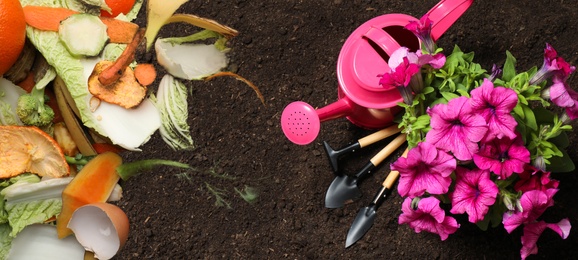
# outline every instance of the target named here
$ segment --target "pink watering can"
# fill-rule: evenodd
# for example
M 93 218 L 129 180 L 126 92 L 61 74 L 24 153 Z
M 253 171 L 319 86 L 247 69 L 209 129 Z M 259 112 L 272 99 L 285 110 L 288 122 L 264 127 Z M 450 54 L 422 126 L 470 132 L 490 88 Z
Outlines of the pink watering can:
M 302 101 L 295 101 L 286 106 L 281 116 L 281 127 L 286 137 L 295 144 L 305 145 L 310 143 L 317 138 L 321 122 L 344 117 L 357 126 L 368 129 L 380 129 L 392 124 L 395 114 L 402 110 L 396 103 L 404 101 L 396 88 L 385 88 L 379 85 L 379 79 L 377 75 L 390 71 L 388 64 L 389 56 L 402 45 L 416 52 L 420 47 L 420 40 L 409 31 L 404 28 L 409 22 L 419 20 L 411 16 L 403 14 L 386 14 L 374 18 L 366 22 L 359 27 L 349 36 L 341 50 L 337 63 L 338 91 L 338 100 L 324 107 L 317 109 Z M 433 21 L 431 35 L 435 42 L 471 5 L 474 0 L 443 0 L 428 11 L 429 19 Z

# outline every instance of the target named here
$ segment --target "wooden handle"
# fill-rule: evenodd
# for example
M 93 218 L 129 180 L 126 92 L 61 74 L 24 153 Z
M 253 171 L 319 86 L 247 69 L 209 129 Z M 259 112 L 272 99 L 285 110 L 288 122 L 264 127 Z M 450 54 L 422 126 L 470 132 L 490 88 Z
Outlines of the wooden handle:
M 391 171 L 386 178 L 382 184 L 383 186 L 384 187 L 388 189 L 392 189 L 391 188 L 397 179 L 399 175 L 399 172 L 397 171 Z M 407 156 L 409 149 L 406 149 L 402 155 L 402 157 L 407 157 Z
M 358 142 L 361 148 L 365 147 L 372 144 L 376 142 L 384 139 L 400 132 L 402 130 L 396 125 L 394 125 L 389 127 L 373 133 L 358 140 Z
M 376 166 L 379 164 L 386 158 L 390 155 L 403 144 L 406 140 L 406 134 L 400 134 L 378 153 L 370 160 L 373 165 Z

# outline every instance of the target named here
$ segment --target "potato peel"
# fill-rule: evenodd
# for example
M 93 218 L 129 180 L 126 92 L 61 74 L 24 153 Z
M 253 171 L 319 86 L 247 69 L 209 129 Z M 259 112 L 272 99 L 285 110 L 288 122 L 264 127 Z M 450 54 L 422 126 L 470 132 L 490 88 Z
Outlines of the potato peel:
M 99 74 L 114 63 L 110 61 L 99 61 L 96 65 L 88 81 L 88 88 L 90 93 L 99 99 L 103 101 L 121 106 L 128 109 L 138 106 L 144 99 L 147 92 L 147 88 L 139 84 L 136 80 L 133 70 L 129 67 L 126 68 L 120 78 L 115 82 L 107 86 L 103 85 L 99 80 Z

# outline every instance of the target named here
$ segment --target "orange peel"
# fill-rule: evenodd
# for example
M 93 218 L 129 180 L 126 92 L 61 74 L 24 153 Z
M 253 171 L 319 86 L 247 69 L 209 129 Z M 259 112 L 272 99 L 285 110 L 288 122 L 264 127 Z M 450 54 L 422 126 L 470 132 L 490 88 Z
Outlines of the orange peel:
M 55 140 L 45 132 L 36 127 L 30 126 L 18 126 L 10 125 L 8 126 L 0 126 L 0 178 L 10 178 L 26 172 L 36 174 L 40 176 L 48 176 L 57 178 L 69 175 L 69 166 L 66 161 L 63 151 Z

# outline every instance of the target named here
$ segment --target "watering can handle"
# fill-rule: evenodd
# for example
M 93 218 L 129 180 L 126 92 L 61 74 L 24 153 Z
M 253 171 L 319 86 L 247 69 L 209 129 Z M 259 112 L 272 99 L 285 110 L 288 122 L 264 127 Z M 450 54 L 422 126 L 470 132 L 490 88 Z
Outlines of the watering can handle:
M 370 40 L 374 43 L 389 56 L 391 56 L 395 50 L 399 49 L 400 47 L 399 43 L 388 33 L 381 28 L 377 28 L 372 25 L 371 28 L 362 36 Z
M 434 41 L 441 37 L 442 34 L 446 32 L 453 23 L 470 7 L 474 0 L 442 0 L 436 5 L 428 11 L 429 19 L 433 21 L 431 35 Z

